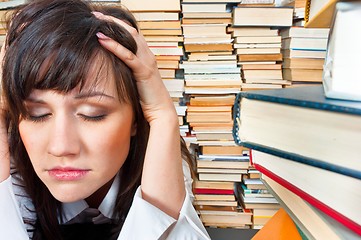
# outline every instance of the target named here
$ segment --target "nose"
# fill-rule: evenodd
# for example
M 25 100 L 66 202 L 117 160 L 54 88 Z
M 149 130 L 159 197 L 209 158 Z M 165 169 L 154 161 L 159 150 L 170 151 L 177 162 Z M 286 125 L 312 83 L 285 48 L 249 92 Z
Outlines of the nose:
M 64 114 L 62 115 L 54 116 L 51 128 L 50 128 L 48 148 L 48 153 L 56 157 L 62 157 L 75 155 L 79 153 L 80 149 L 80 145 L 76 123 L 71 117 Z

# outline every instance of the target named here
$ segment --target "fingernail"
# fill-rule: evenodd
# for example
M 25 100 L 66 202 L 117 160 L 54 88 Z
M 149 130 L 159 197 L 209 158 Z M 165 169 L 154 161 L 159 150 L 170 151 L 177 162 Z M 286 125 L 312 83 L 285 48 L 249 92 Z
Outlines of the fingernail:
M 93 10 L 92 14 L 97 17 L 100 18 L 103 16 L 104 16 L 104 14 L 100 12 L 94 11 Z
M 110 38 L 103 34 L 104 33 L 98 32 L 97 31 L 96 36 L 100 39 L 104 39 L 102 40 L 110 39 Z

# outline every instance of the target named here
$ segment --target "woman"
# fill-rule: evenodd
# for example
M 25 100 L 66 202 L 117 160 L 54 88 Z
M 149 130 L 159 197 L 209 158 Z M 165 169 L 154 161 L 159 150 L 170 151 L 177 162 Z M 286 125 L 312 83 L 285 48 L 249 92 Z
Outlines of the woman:
M 0 126 L 0 197 L 0 211 L 5 214 L 0 217 L 1 234 L 6 239 L 209 239 L 190 201 L 189 172 L 188 164 L 182 162 L 182 157 L 190 162 L 183 142 L 181 149 L 177 116 L 172 102 L 161 80 L 154 57 L 142 36 L 137 32 L 136 23 L 131 14 L 123 9 L 106 7 L 93 7 L 81 0 L 36 0 L 22 7 L 14 14 L 8 32 L 3 63 L 2 84 L 2 106 Z M 10 157 L 16 169 L 10 173 Z M 182 167 L 187 177 L 186 189 Z

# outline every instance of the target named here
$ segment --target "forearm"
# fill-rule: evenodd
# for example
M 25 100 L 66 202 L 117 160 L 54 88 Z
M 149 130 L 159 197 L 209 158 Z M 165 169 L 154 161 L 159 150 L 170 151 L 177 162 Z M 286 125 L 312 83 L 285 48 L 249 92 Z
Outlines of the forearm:
M 149 141 L 145 158 L 142 180 L 142 194 L 144 199 L 169 215 L 177 219 L 185 196 L 185 191 L 180 146 L 180 140 L 178 120 L 175 112 L 169 111 L 160 118 L 151 122 Z

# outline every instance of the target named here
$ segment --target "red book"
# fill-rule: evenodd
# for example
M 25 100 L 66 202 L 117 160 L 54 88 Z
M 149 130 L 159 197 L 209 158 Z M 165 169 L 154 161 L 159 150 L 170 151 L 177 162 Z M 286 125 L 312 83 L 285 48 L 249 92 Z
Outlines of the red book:
M 234 194 L 234 190 L 226 189 L 217 189 L 201 188 L 195 188 L 194 191 L 195 194 L 223 194 L 232 195 Z
M 275 174 L 269 170 L 260 165 L 256 163 L 254 163 L 256 169 L 281 185 L 287 189 L 291 191 L 306 201 L 326 214 L 339 222 L 356 233 L 360 235 L 361 235 L 361 226 L 357 223 L 348 218 L 340 213 L 336 211 L 332 208 L 326 205 L 322 202 L 310 195 L 306 192 L 295 186 L 284 179 Z

